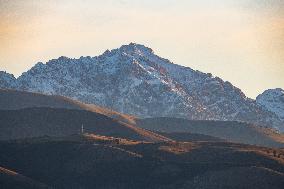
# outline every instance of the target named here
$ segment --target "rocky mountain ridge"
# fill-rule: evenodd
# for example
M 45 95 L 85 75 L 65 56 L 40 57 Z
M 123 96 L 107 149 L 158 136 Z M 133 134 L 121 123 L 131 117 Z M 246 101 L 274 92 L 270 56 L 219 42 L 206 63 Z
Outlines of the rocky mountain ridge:
M 81 57 L 78 59 L 72 59 L 63 56 L 49 61 L 45 64 L 39 63 L 16 79 L 11 79 L 7 81 L 0 78 L 0 87 L 49 94 L 53 94 L 65 96 L 88 103 L 96 104 L 120 112 L 135 115 L 143 118 L 148 117 L 178 117 L 196 120 L 227 120 L 248 122 L 268 127 L 272 127 L 282 131 L 284 130 L 283 121 L 274 113 L 261 106 L 254 100 L 247 98 L 241 90 L 235 87 L 230 83 L 212 75 L 196 71 L 190 68 L 178 65 L 156 55 L 153 50 L 140 44 L 131 43 L 128 45 L 124 45 L 117 49 L 105 51 L 102 55 L 94 57 Z

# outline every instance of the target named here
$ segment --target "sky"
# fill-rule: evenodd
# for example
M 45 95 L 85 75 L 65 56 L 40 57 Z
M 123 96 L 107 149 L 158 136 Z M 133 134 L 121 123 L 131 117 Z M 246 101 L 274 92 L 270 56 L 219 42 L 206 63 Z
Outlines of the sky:
M 248 97 L 254 98 L 268 88 L 284 88 L 284 0 L 278 0 L 24 0 L 0 0 L 0 70 L 6 71 L 13 74 L 17 77 L 29 69 L 38 62 L 44 62 L 62 56 L 77 58 L 81 56 L 98 56 L 107 49 L 117 48 L 124 44 L 132 42 L 143 44 L 153 49 L 156 54 L 175 63 L 217 76 L 241 89 Z

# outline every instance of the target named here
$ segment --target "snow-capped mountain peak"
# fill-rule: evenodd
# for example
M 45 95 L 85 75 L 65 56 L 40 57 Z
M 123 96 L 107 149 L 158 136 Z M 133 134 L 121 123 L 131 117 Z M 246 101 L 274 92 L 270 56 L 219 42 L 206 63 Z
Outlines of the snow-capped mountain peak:
M 260 106 L 253 100 L 246 97 L 241 90 L 217 77 L 186 67 L 178 65 L 156 55 L 152 49 L 136 43 L 131 43 L 128 45 L 123 45 L 119 48 L 105 51 L 102 55 L 91 57 L 81 57 L 78 59 L 73 59 L 66 57 L 61 57 L 49 61 L 45 64 L 39 63 L 29 70 L 21 75 L 16 81 L 17 85 L 17 89 L 22 90 L 67 96 L 88 103 L 92 103 L 112 109 L 124 113 L 133 114 L 142 117 L 181 117 L 190 119 L 223 120 L 228 120 L 243 121 L 265 126 L 279 128 L 284 130 L 283 125 L 279 118 L 273 113 Z M 5 84 L 0 87 L 7 87 Z

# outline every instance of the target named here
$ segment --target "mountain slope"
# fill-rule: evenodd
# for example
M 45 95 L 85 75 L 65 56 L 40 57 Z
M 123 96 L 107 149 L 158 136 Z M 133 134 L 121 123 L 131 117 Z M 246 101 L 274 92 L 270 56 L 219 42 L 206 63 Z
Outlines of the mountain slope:
M 12 110 L 0 110 L 0 140 L 6 140 L 26 138 L 45 136 L 63 136 L 75 134 L 81 132 L 81 127 L 83 124 L 85 132 L 98 134 L 99 135 L 124 138 L 133 140 L 158 141 L 165 141 L 170 140 L 165 137 L 145 130 L 126 123 L 124 123 L 101 114 L 83 110 L 64 109 L 44 108 L 26 108 L 28 109 Z
M 34 180 L 24 176 L 18 173 L 2 167 L 0 167 L 0 185 L 2 189 L 20 189 L 18 188 L 25 189 L 50 189 L 52 188 L 42 183 L 38 182 Z
M 14 170 L 30 178 L 60 189 L 71 188 L 96 188 L 100 189 L 111 188 L 119 189 L 132 188 L 142 189 L 146 188 L 153 189 L 161 188 L 165 189 L 188 188 L 198 189 L 202 188 L 223 189 L 237 189 L 242 188 L 261 189 L 282 189 L 284 182 L 284 150 L 222 142 L 166 143 L 111 144 L 88 142 L 70 138 L 67 140 L 55 138 L 33 139 L 13 141 L 0 141 L 0 158 L 1 166 Z
M 277 133 L 271 129 L 263 128 L 258 127 L 251 124 L 244 123 L 231 121 L 208 121 L 188 120 L 180 118 L 167 118 L 164 117 L 160 118 L 154 118 L 140 119 L 136 121 L 138 126 L 142 128 L 151 130 L 155 132 L 159 132 L 166 133 L 165 136 L 172 137 L 177 141 L 181 138 L 185 138 L 188 132 L 188 135 L 197 134 L 205 135 L 209 136 L 214 137 L 228 141 L 247 144 L 263 146 L 274 147 L 284 147 L 284 135 Z M 197 138 L 205 138 L 200 136 Z M 190 136 L 187 137 L 190 138 Z
M 268 110 L 274 113 L 279 116 L 280 119 L 284 120 L 284 90 L 280 88 L 275 88 L 277 89 L 269 89 L 263 92 L 262 94 L 258 95 L 256 99 L 257 103 L 264 107 Z
M 133 123 L 135 117 L 117 112 L 91 104 L 85 104 L 81 102 L 65 97 L 61 96 L 47 95 L 36 93 L 6 89 L 0 89 L 0 110 L 14 110 L 26 108 L 43 107 L 57 108 L 72 109 L 85 110 L 105 115 L 109 117 L 114 118 L 127 123 Z
M 193 139 L 198 140 L 210 139 L 211 140 L 219 140 L 211 137 L 216 137 L 232 141 L 244 143 L 272 146 L 281 146 L 281 143 L 275 139 L 277 134 L 268 130 L 258 129 L 247 124 L 242 123 L 205 121 L 192 121 L 180 119 L 168 118 L 157 118 L 140 120 L 140 119 L 124 114 L 116 112 L 90 104 L 86 104 L 65 97 L 39 94 L 40 93 L 35 93 L 20 91 L 0 89 L 0 109 L 5 110 L 21 110 L 19 114 L 15 111 L 11 111 L 10 113 L 16 116 L 17 115 L 24 117 L 25 114 L 23 109 L 27 108 L 26 116 L 33 120 L 27 124 L 27 120 L 19 121 L 23 118 L 19 119 L 15 118 L 8 119 L 14 124 L 10 127 L 16 129 L 14 130 L 7 131 L 2 130 L 2 135 L 10 135 L 15 132 L 27 137 L 36 136 L 40 136 L 49 134 L 54 135 L 54 133 L 50 133 L 50 131 L 45 131 L 46 128 L 41 132 L 35 135 L 28 135 L 29 131 L 22 127 L 23 131 L 19 130 L 20 124 L 28 126 L 28 129 L 42 129 L 37 126 L 43 122 L 40 118 L 36 118 L 36 116 L 43 117 L 44 108 L 55 108 L 66 109 L 66 115 L 70 115 L 72 111 L 67 111 L 72 109 L 79 110 L 87 110 L 99 114 L 101 114 L 117 119 L 113 121 L 123 125 L 127 125 L 142 135 L 146 131 L 140 130 L 136 127 L 137 125 L 143 128 L 159 131 L 166 131 L 169 133 L 161 133 L 159 137 L 166 136 L 178 141 L 182 139 L 191 140 Z M 65 123 L 60 130 L 69 129 L 73 132 L 62 132 L 66 134 L 77 133 L 79 130 L 81 125 L 72 123 L 68 129 Z M 57 128 L 60 123 L 50 121 L 55 125 L 43 124 L 50 128 Z M 33 110 L 29 108 L 34 108 L 38 106 L 38 110 L 42 113 L 37 113 L 32 116 L 30 112 Z M 44 118 L 48 122 L 53 118 Z M 56 110 L 60 112 L 64 112 L 64 110 Z M 76 127 L 77 130 L 72 129 L 72 127 Z M 199 134 L 204 134 L 209 136 L 203 136 Z M 3 118 L 7 117 L 3 113 Z M 53 119 L 58 119 L 57 115 Z M 57 135 L 61 136 L 60 131 Z M 155 132 L 150 134 L 154 136 Z M 77 119 L 76 116 L 72 120 Z M 272 134 L 275 138 L 271 137 Z
M 246 97 L 239 89 L 217 77 L 174 64 L 169 61 L 154 54 L 153 50 L 142 45 L 132 43 L 113 50 L 107 51 L 98 57 L 82 57 L 78 59 L 72 59 L 65 57 L 51 60 L 45 64 L 38 63 L 28 71 L 22 74 L 17 80 L 18 89 L 49 94 L 55 94 L 70 97 L 88 103 L 96 104 L 120 112 L 135 115 L 141 117 L 180 117 L 189 119 L 222 120 L 228 120 L 243 121 L 257 124 L 263 126 L 275 127 L 280 130 L 284 129 L 282 121 L 273 113 L 268 111 L 260 106 L 253 100 Z
M 3 110 L 13 110 L 26 108 L 39 107 L 61 108 L 72 109 L 81 109 L 79 104 L 80 103 L 76 101 L 68 98 L 59 96 L 45 95 L 38 93 L 33 93 L 29 92 L 12 90 L 6 89 L 0 89 L 0 109 Z

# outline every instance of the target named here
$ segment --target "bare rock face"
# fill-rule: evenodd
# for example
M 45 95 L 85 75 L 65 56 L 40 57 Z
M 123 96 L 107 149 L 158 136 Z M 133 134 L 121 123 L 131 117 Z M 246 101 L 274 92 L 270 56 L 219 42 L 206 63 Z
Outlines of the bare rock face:
M 124 113 L 131 114 L 142 117 L 179 117 L 198 120 L 227 120 L 242 121 L 279 129 L 284 130 L 283 123 L 275 113 L 269 111 L 265 108 L 256 103 L 256 101 L 248 98 L 239 89 L 217 77 L 175 64 L 154 54 L 153 50 L 139 44 L 131 43 L 128 45 L 124 45 L 117 49 L 107 51 L 101 55 L 96 57 L 82 57 L 78 59 L 72 59 L 65 57 L 61 57 L 51 60 L 45 64 L 41 63 L 37 64 L 27 72 L 23 73 L 16 81 L 17 89 L 48 94 L 55 94 L 65 96 L 88 103 L 93 103 L 102 106 Z M 0 87 L 6 87 L 4 84 Z

